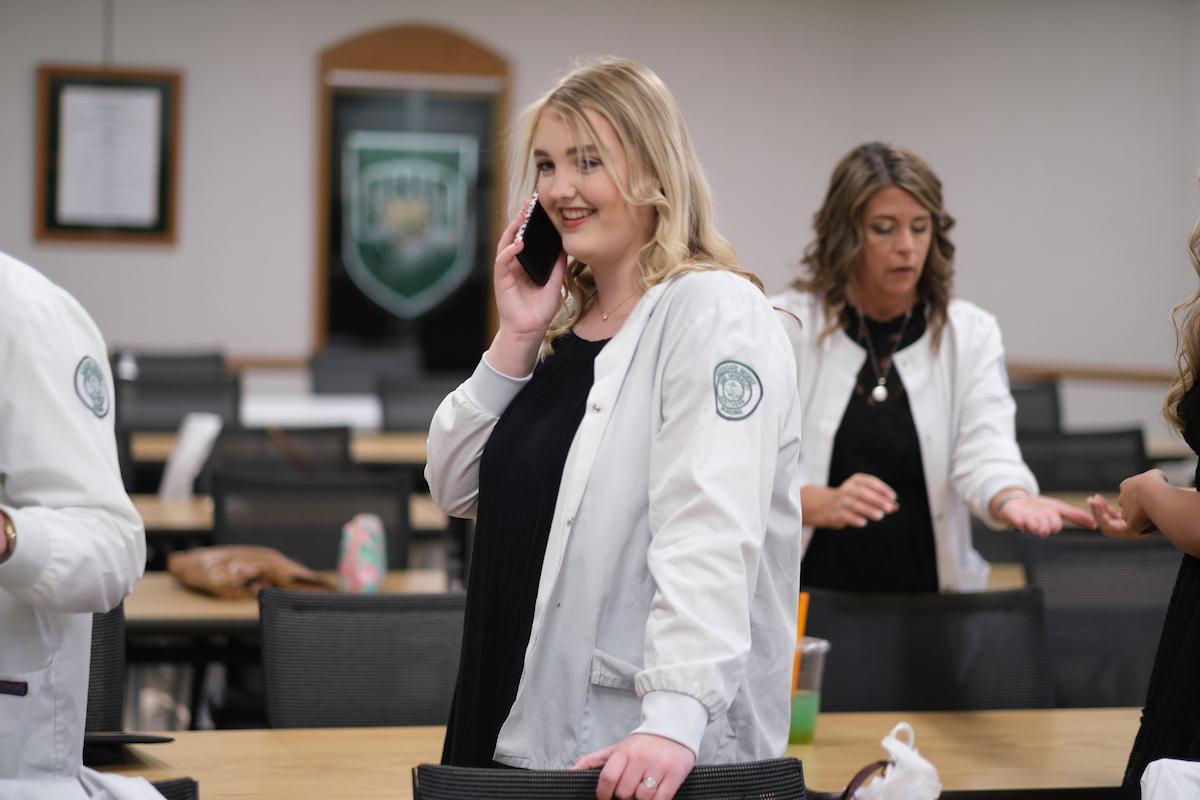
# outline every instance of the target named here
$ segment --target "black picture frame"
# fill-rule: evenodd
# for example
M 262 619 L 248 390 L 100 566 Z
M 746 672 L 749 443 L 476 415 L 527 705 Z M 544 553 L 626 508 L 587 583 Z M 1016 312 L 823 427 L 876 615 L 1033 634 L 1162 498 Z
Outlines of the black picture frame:
M 35 239 L 40 241 L 131 242 L 173 244 L 176 237 L 176 196 L 178 185 L 179 136 L 182 79 L 180 71 L 133 69 L 63 65 L 42 65 L 38 70 L 38 150 L 35 193 Z M 121 104 L 124 99 L 147 98 L 147 90 L 153 93 L 157 128 L 148 140 L 152 149 L 138 154 L 136 146 L 148 144 L 135 139 L 121 140 L 127 133 L 117 124 L 107 128 L 103 137 L 96 130 L 77 132 L 100 142 L 112 153 L 134 153 L 151 161 L 150 187 L 154 195 L 141 198 L 150 202 L 151 213 L 144 219 L 119 219 L 97 211 L 90 220 L 87 213 L 64 214 L 59 188 L 75 176 L 63 176 L 63 92 L 72 89 L 106 89 L 101 95 L 111 101 L 108 118 L 97 118 L 96 126 L 119 119 Z M 89 200 L 97 207 L 103 198 L 94 197 Z

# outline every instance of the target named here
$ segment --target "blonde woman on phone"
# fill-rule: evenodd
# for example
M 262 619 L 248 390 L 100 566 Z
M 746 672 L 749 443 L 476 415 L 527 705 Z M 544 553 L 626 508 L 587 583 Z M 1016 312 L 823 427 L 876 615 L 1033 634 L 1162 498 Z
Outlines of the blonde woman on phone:
M 539 768 L 602 767 L 596 796 L 669 800 L 695 764 L 779 756 L 785 749 L 799 573 L 799 411 L 793 355 L 784 325 L 796 323 L 771 308 L 756 277 L 739 266 L 730 245 L 715 231 L 709 192 L 678 107 L 664 83 L 645 66 L 626 60 L 604 59 L 573 70 L 525 112 L 518 153 L 519 199 L 534 190 L 562 239 L 563 252 L 543 287 L 532 281 L 518 261 L 523 209 L 502 234 L 493 271 L 500 328 L 473 376 L 442 403 L 431 426 L 427 475 L 433 496 L 445 513 L 477 518 L 460 672 L 442 760 L 450 764 Z

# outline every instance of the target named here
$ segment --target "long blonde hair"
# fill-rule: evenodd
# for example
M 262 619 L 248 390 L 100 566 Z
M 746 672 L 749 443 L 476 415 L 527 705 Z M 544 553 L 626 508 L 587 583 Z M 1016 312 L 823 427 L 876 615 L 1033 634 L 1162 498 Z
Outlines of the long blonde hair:
M 626 203 L 635 206 L 651 206 L 655 212 L 652 238 L 639 251 L 638 291 L 643 291 L 685 271 L 726 270 L 746 278 L 762 290 L 762 281 L 739 265 L 732 247 L 715 227 L 711 195 L 677 103 L 662 80 L 651 69 L 630 60 L 608 57 L 577 66 L 542 97 L 526 108 L 521 116 L 519 143 L 513 155 L 512 214 L 516 213 L 532 191 L 536 177 L 531 168 L 532 143 L 538 121 L 546 112 L 560 115 L 580 147 L 593 144 L 601 153 L 602 161 Z M 596 299 L 596 285 L 588 264 L 569 258 L 562 304 L 544 339 L 544 353 L 554 338 L 572 328 Z M 628 185 L 612 170 L 598 134 L 584 112 L 591 110 L 610 122 L 628 159 Z
M 816 237 L 806 249 L 802 261 L 807 273 L 792 283 L 795 288 L 813 293 L 821 299 L 827 320 L 826 328 L 819 334 L 824 338 L 844 325 L 847 308 L 846 287 L 854 271 L 858 268 L 865 238 L 862 218 L 865 205 L 875 193 L 888 186 L 896 186 L 908 192 L 929 211 L 933 222 L 933 237 L 917 287 L 918 296 L 927 303 L 928 324 L 935 350 L 939 344 L 952 291 L 955 247 L 948 235 L 956 220 L 944 209 L 941 180 L 916 154 L 894 145 L 874 142 L 860 145 L 842 158 L 833 171 L 825 200 L 812 221 Z
M 1171 315 L 1177 338 L 1177 375 L 1165 398 L 1162 414 L 1169 424 L 1182 433 L 1185 424 L 1178 407 L 1184 395 L 1195 384 L 1200 366 L 1200 288 L 1196 293 L 1173 308 Z M 1198 220 L 1188 240 L 1188 254 L 1194 271 L 1200 276 L 1200 220 Z

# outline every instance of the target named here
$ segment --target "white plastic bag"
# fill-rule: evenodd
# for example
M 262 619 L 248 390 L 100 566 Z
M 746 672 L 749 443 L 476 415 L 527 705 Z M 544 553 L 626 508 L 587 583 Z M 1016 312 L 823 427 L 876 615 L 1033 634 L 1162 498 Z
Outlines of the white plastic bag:
M 1164 758 L 1153 761 L 1145 769 L 1140 780 L 1142 800 L 1190 800 L 1200 796 L 1200 763 L 1196 762 Z
M 854 793 L 855 800 L 936 800 L 940 795 L 942 789 L 936 768 L 919 754 L 915 746 L 915 734 L 912 727 L 906 722 L 899 722 L 880 743 L 889 752 L 890 762 L 884 769 L 881 775 L 874 777 Z M 900 733 L 906 734 L 905 741 L 900 740 Z

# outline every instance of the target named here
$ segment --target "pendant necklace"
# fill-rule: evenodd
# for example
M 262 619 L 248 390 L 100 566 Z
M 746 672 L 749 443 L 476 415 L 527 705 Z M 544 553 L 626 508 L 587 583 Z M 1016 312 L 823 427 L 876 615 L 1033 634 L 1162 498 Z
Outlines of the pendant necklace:
M 608 321 L 609 317 L 632 299 L 638 295 L 636 291 L 627 297 L 616 306 L 611 309 L 607 313 L 599 308 L 599 304 L 597 301 L 597 308 L 600 312 L 603 321 Z
M 865 315 L 859 312 L 859 333 L 866 343 L 873 370 L 876 377 L 876 384 L 871 391 L 871 397 L 878 403 L 883 403 L 889 398 L 889 392 L 886 385 L 887 377 L 887 370 L 881 373 L 879 360 L 876 358 L 872 342 L 872 338 L 866 326 Z M 903 339 L 904 333 L 912 313 L 912 307 L 904 314 L 904 319 L 891 350 L 887 357 L 889 371 L 891 362 Z

